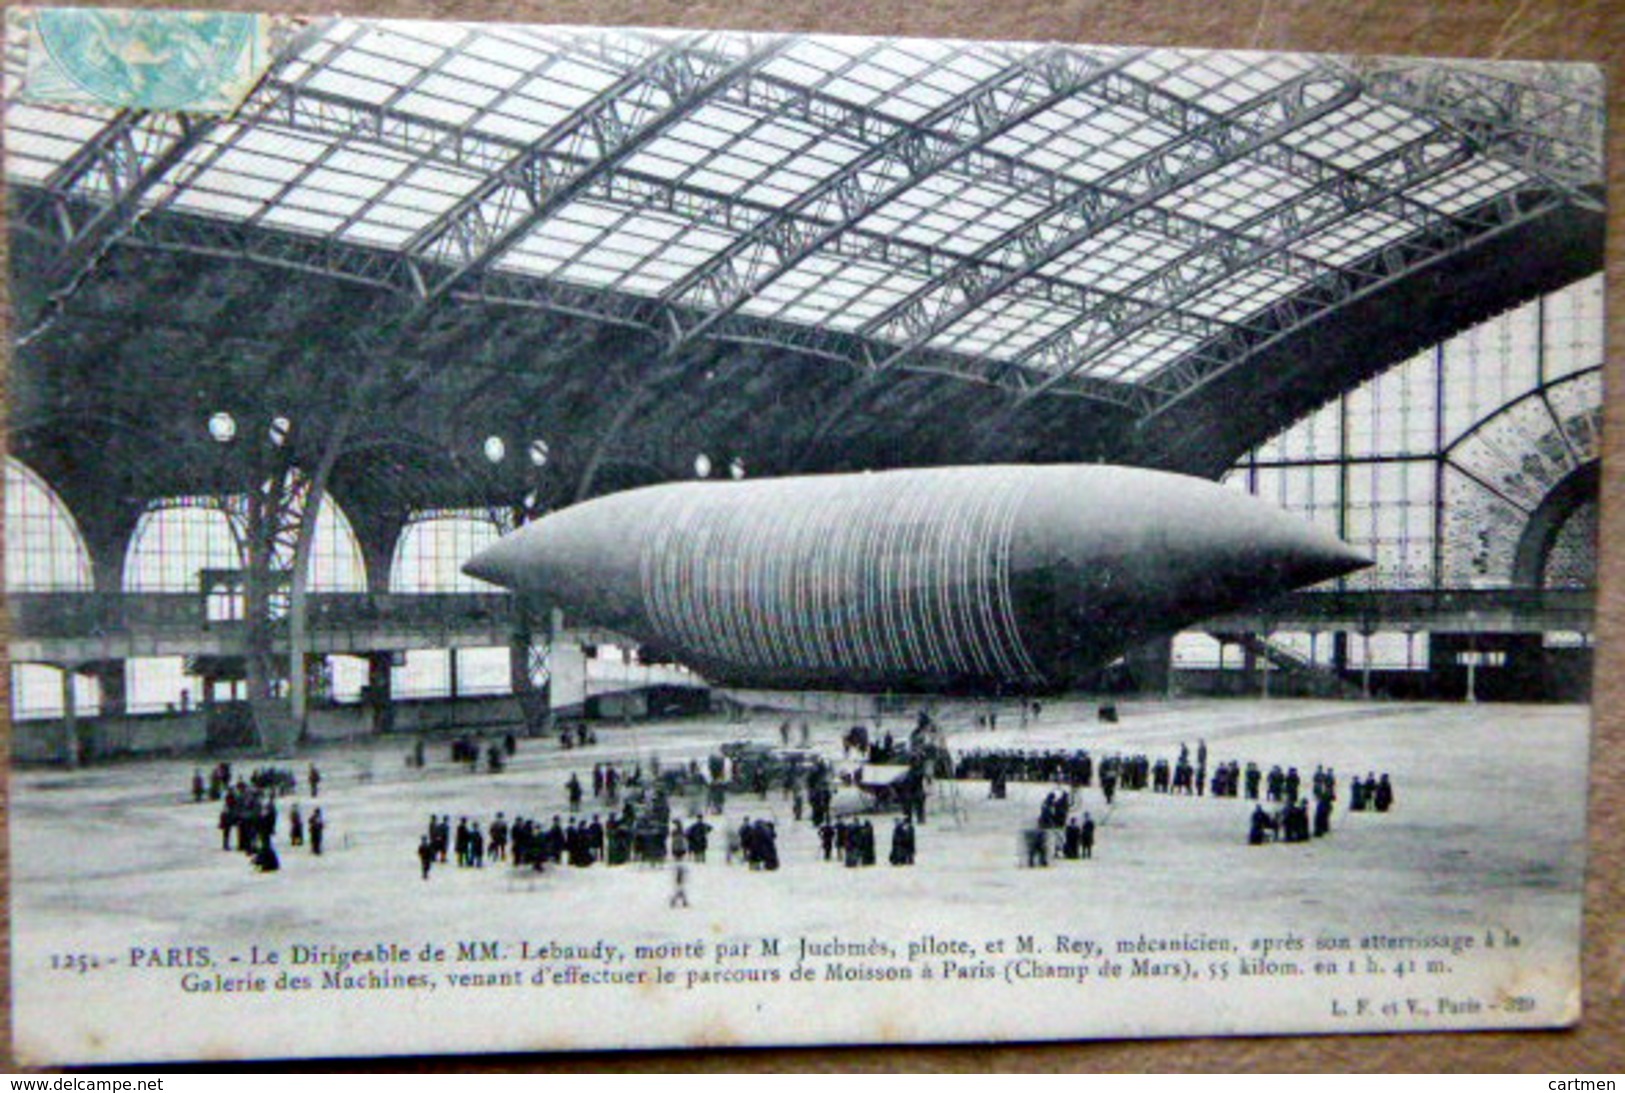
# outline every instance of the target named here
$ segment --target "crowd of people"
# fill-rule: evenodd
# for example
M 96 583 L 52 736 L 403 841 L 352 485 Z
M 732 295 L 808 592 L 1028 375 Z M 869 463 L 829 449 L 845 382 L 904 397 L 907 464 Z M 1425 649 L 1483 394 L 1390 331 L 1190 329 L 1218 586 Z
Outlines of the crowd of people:
M 206 784 L 201 771 L 194 771 L 192 782 L 193 801 L 200 804 L 207 798 L 222 803 L 217 822 L 222 851 L 236 850 L 248 856 L 254 867 L 261 872 L 275 872 L 281 869 L 281 859 L 275 847 L 279 823 L 278 797 L 289 795 L 297 791 L 297 778 L 284 768 L 258 768 L 246 780 L 240 776 L 233 784 L 231 765 L 223 761 L 212 770 Z M 289 808 L 289 844 L 298 847 L 308 846 L 314 857 L 322 854 L 327 823 L 320 807 L 316 808 L 306 820 L 296 801 Z M 306 784 L 313 798 L 319 793 L 320 773 L 314 765 L 310 766 Z
M 959 752 L 953 766 L 953 777 L 960 780 L 1001 780 L 1005 782 L 1049 782 L 1062 783 L 1075 787 L 1090 786 L 1094 773 L 1094 761 L 1088 750 L 971 749 Z
M 232 766 L 229 761 L 223 761 L 212 767 L 206 779 L 201 769 L 194 769 L 191 781 L 191 791 L 194 802 L 200 803 L 204 800 L 219 801 L 234 788 Z M 289 795 L 298 791 L 298 777 L 292 770 L 282 767 L 260 767 L 254 769 L 245 781 L 249 787 L 262 793 Z M 321 776 L 317 767 L 313 763 L 307 771 L 307 785 L 312 796 L 318 795 Z M 238 783 L 244 782 L 239 773 Z
M 1153 791 L 1158 792 L 1202 796 L 1206 786 L 1207 750 L 1205 741 L 1200 741 L 1198 747 L 1194 764 L 1188 745 L 1181 743 L 1178 759 L 1172 763 L 1167 758 L 1159 758 L 1152 765 L 1151 779 Z
M 1367 778 L 1363 781 L 1357 778 L 1352 782 L 1350 807 L 1350 811 L 1373 811 L 1381 813 L 1389 812 L 1394 803 L 1394 793 L 1389 776 L 1386 772 L 1379 779 L 1368 772 Z
M 1087 860 L 1093 857 L 1096 826 L 1091 814 L 1086 812 L 1080 817 L 1072 813 L 1075 804 L 1072 791 L 1056 790 L 1046 795 L 1041 805 L 1036 826 L 1023 831 L 1025 863 L 1028 867 L 1045 867 L 1056 857 L 1068 860 Z
M 1087 750 L 1040 750 L 1024 749 L 1003 751 L 979 749 L 961 755 L 954 765 L 955 778 L 987 779 L 991 799 L 1006 799 L 1010 781 L 1064 784 L 1076 791 L 1096 783 L 1109 806 L 1119 789 L 1142 790 L 1149 785 L 1152 763 L 1146 755 L 1107 755 L 1096 762 Z
M 842 741 L 860 750 L 865 765 L 854 768 L 806 752 L 757 744 L 730 744 L 708 756 L 663 764 L 658 757 L 604 761 L 563 773 L 561 812 L 544 821 L 529 810 L 489 818 L 433 814 L 416 842 L 421 876 L 427 881 L 439 866 L 478 870 L 495 863 L 539 873 L 556 866 L 705 863 L 719 830 L 728 862 L 771 872 L 782 866 L 778 826 L 790 812 L 797 826 L 808 821 L 823 859 L 854 868 L 876 865 L 882 854 L 871 815 L 835 812 L 837 792 L 855 790 L 861 812 L 892 811 L 888 864 L 913 866 L 926 803 L 936 777 L 988 781 L 990 797 L 1004 799 L 1010 782 L 1047 785 L 1034 826 L 1019 830 L 1027 866 L 1092 859 L 1098 823 L 1082 806 L 1083 790 L 1098 789 L 1109 812 L 1118 791 L 1246 800 L 1254 804 L 1247 826 L 1248 844 L 1309 842 L 1329 834 L 1340 789 L 1336 773 L 1320 765 L 1306 778 L 1295 766 L 1228 759 L 1210 764 L 1207 741 L 1178 745 L 1177 755 L 1095 754 L 1084 748 L 971 748 L 951 755 L 934 723 L 923 713 L 914 732 L 901 741 L 891 735 Z M 230 763 L 192 772 L 192 798 L 222 802 L 218 824 L 222 849 L 243 852 L 264 872 L 276 871 L 279 809 L 285 810 L 288 844 L 322 854 L 326 823 L 320 807 L 306 815 L 295 800 L 301 780 L 290 767 L 266 766 L 234 779 Z M 500 770 L 519 748 L 509 733 L 495 742 L 463 734 L 450 742 L 453 763 Z M 1374 773 L 1350 782 L 1350 811 L 1386 813 L 1395 806 L 1391 777 Z M 763 805 L 735 824 L 719 819 L 735 794 L 759 798 Z M 320 795 L 321 773 L 313 762 L 302 780 L 311 799 Z M 773 789 L 784 793 L 778 816 L 765 804 Z M 779 726 L 779 744 L 798 736 L 788 720 Z
M 1249 821 L 1248 845 L 1261 845 L 1267 842 L 1307 842 L 1328 834 L 1338 793 L 1336 776 L 1333 768 L 1317 766 L 1312 776 L 1309 797 L 1300 797 L 1301 778 L 1295 766 L 1282 771 L 1277 765 L 1263 779 L 1266 800 L 1279 806 L 1268 811 L 1262 802 L 1256 805 Z M 1369 772 L 1365 779 L 1355 778 L 1351 784 L 1349 811 L 1354 812 L 1387 812 L 1394 804 L 1393 788 L 1387 772 L 1379 778 Z M 1258 768 L 1249 763 L 1246 778 L 1248 799 L 1258 800 Z
M 866 818 L 841 818 L 816 824 L 823 860 L 840 863 L 850 868 L 876 865 L 878 858 L 875 832 L 872 821 Z M 913 818 L 906 814 L 894 819 L 887 861 L 893 866 L 911 866 L 915 864 L 917 849 L 917 832 Z
M 453 834 L 449 816 L 431 816 L 428 830 L 419 838 L 418 855 L 422 878 L 428 880 L 436 864 L 446 864 L 451 851 L 457 867 L 479 869 L 489 862 L 507 861 L 513 868 L 542 872 L 554 866 L 585 868 L 596 865 L 659 864 L 668 860 L 706 862 L 714 828 L 703 816 L 663 819 L 654 809 L 641 809 L 629 800 L 625 810 L 609 814 L 606 819 L 595 813 L 588 819 L 552 817 L 551 824 L 518 815 L 510 823 L 500 811 L 483 832 L 479 822 L 461 818 Z M 728 861 L 738 858 L 752 868 L 778 869 L 776 834 L 770 821 L 749 819 L 729 832 Z
M 1308 800 L 1299 798 L 1288 801 L 1272 812 L 1265 809 L 1262 803 L 1255 805 L 1249 823 L 1248 844 L 1257 846 L 1269 842 L 1304 842 L 1329 834 L 1333 803 L 1331 797 L 1320 797 L 1311 805 Z

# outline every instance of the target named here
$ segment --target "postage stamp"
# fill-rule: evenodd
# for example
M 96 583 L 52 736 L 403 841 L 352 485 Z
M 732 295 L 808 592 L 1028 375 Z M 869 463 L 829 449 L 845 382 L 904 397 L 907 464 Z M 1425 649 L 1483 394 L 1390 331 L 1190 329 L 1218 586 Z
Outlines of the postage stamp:
M 92 9 L 38 9 L 14 16 L 22 20 L 28 58 L 20 95 L 23 99 L 210 114 L 229 113 L 243 100 L 264 70 L 268 52 L 265 16 L 239 13 Z

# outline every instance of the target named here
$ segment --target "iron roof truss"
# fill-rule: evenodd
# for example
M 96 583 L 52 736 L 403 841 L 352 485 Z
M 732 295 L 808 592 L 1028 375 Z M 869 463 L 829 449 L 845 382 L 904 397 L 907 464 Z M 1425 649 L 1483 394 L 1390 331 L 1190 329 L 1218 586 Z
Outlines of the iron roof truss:
M 1084 396 L 1153 417 L 1327 312 L 1566 203 L 1598 210 L 1603 166 L 1601 86 L 1573 68 L 1211 54 L 747 35 L 587 32 L 339 20 L 320 22 L 292 42 L 237 114 L 216 120 L 147 113 L 69 111 L 80 142 L 64 155 L 47 107 L 32 105 L 11 140 L 19 222 L 57 240 L 48 299 L 57 308 L 114 244 L 224 257 L 310 272 L 388 290 L 408 315 L 444 304 L 537 308 L 647 331 L 671 355 L 713 339 L 782 348 L 876 372 L 899 368 L 1009 387 L 1018 405 L 1052 394 Z M 7 87 L 16 90 L 19 60 L 7 51 Z

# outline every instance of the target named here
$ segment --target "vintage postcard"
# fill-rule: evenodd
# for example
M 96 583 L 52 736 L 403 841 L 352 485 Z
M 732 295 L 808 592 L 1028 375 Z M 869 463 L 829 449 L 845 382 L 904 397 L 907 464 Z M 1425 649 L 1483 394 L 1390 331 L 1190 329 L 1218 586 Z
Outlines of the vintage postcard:
M 890 1043 L 1565 1026 L 1580 1020 L 1579 959 L 1603 397 L 1603 87 L 1587 65 L 76 9 L 8 13 L 4 113 L 12 306 L 4 533 L 10 676 L 14 1056 L 28 1064 L 689 1046 Z

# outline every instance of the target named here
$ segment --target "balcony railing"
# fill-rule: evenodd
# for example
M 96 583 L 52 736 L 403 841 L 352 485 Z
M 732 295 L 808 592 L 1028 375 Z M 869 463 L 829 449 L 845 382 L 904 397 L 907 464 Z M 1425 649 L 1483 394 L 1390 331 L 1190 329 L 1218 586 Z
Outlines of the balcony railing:
M 31 639 L 115 637 L 130 634 L 175 634 L 236 631 L 245 624 L 239 619 L 208 618 L 203 597 L 196 594 L 154 593 L 16 593 L 6 598 L 14 638 Z M 513 597 L 501 593 L 393 594 L 322 593 L 308 597 L 307 625 L 312 633 L 348 631 L 439 631 L 510 626 L 514 620 Z M 277 620 L 272 626 L 285 630 L 287 620 Z

